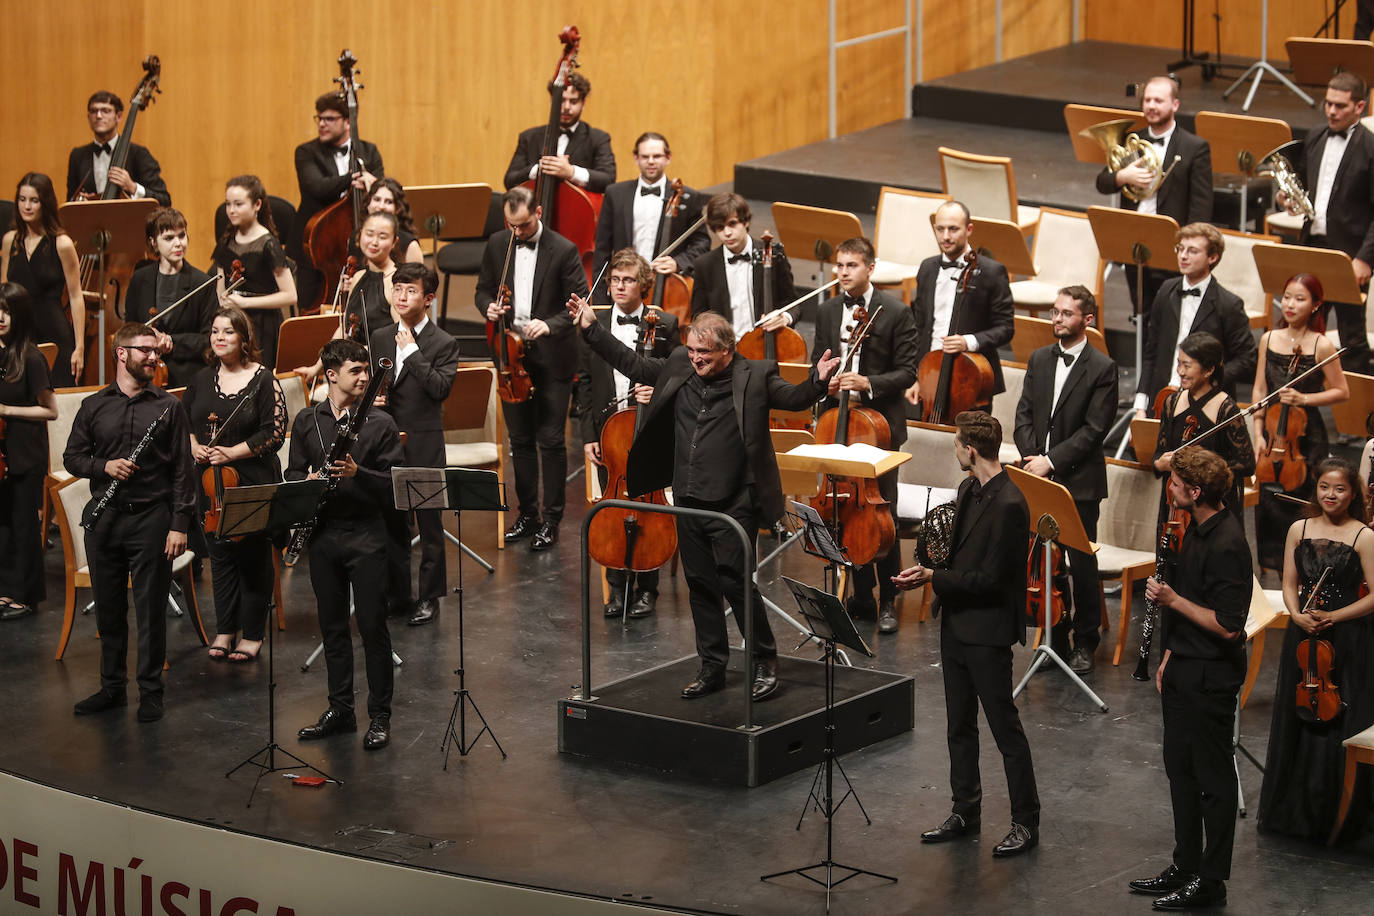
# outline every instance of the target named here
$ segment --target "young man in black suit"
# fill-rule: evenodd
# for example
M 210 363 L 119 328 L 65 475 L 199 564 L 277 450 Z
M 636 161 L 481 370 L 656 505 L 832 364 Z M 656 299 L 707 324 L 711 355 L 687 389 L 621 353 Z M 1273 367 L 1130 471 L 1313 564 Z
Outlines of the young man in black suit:
M 1012 827 L 992 852 L 995 857 L 1013 856 L 1037 846 L 1040 806 L 1030 751 L 1011 692 L 1012 643 L 1025 642 L 1026 547 L 1029 535 L 1028 510 L 1023 496 L 1003 471 L 998 459 L 1002 435 L 999 421 L 982 411 L 965 411 L 956 416 L 955 455 L 962 470 L 974 472 L 959 487 L 948 568 L 932 570 L 918 564 L 903 571 L 895 581 L 900 588 L 911 589 L 932 581 L 936 598 L 931 610 L 941 619 L 941 665 L 944 682 L 953 812 L 940 826 L 922 834 L 923 843 L 945 842 L 979 831 L 982 793 L 979 765 L 977 715 L 980 702 L 1003 760 L 1010 796 Z
M 1144 417 L 1161 390 L 1168 385 L 1178 386 L 1176 359 L 1179 344 L 1191 333 L 1209 332 L 1223 344 L 1224 374 L 1221 386 L 1234 399 L 1239 386 L 1253 383 L 1258 357 L 1258 349 L 1242 300 L 1222 286 L 1211 273 L 1223 256 L 1225 244 L 1222 234 L 1210 223 L 1194 223 L 1182 227 L 1176 235 L 1176 254 L 1180 275 L 1163 282 L 1151 306 L 1134 404 L 1137 417 Z
M 157 258 L 156 263 L 144 265 L 132 273 L 125 301 L 125 312 L 128 322 L 147 323 L 154 308 L 159 314 L 210 279 L 208 275 L 186 262 L 185 257 L 188 244 L 186 219 L 180 211 L 170 208 L 160 208 L 151 214 L 146 223 L 146 241 L 149 252 Z M 167 387 L 183 387 L 205 364 L 205 353 L 209 345 L 209 333 L 218 304 L 213 283 L 204 289 L 193 299 L 182 304 L 155 328 L 159 351 L 168 369 Z
M 636 356 L 597 322 L 591 308 L 577 296 L 567 303 L 592 351 L 635 382 L 655 387 L 628 458 L 627 489 L 632 497 L 672 485 L 676 505 L 714 510 L 730 515 L 749 535 L 784 516 L 784 496 L 768 424 L 769 409 L 800 410 L 823 397 L 839 360 L 825 352 L 807 382 L 795 386 L 782 379 L 774 362 L 748 360 L 735 353 L 733 331 L 724 316 L 708 312 L 694 318 L 685 345 L 664 358 Z M 734 531 L 724 521 L 677 518 L 680 557 L 689 592 L 701 670 L 682 690 L 683 698 L 694 699 L 725 688 L 729 649 L 723 602 L 728 601 L 741 628 L 746 584 L 752 590 L 752 626 L 757 651 L 749 674 L 754 700 L 772 695 L 777 688 L 777 647 L 757 588 L 745 579 L 745 551 Z
M 791 313 L 764 316 L 764 303 L 763 272 L 760 243 L 750 237 L 751 209 L 743 197 L 734 193 L 722 193 L 710 199 L 706 205 L 707 227 L 722 240 L 719 248 L 700 255 L 693 264 L 692 272 L 694 280 L 691 302 L 691 314 L 694 319 L 704 311 L 715 311 L 731 322 L 737 341 L 752 329 L 756 320 L 764 320 L 763 329 L 773 330 L 794 324 Z M 790 302 L 794 292 L 791 267 L 781 244 L 775 241 L 772 246 L 773 296 L 775 311 Z
M 839 406 L 838 396 L 850 397 L 852 406 L 874 408 L 886 417 L 891 436 L 890 449 L 898 450 L 907 439 L 904 393 L 917 379 L 917 345 L 915 325 L 909 309 L 900 301 L 873 287 L 869 279 L 877 258 L 872 244 L 866 238 L 851 238 L 836 248 L 836 261 L 842 293 L 825 301 L 818 308 L 812 360 L 827 351 L 839 354 L 843 364 L 848 357 L 850 336 L 858 331 L 855 312 L 861 305 L 873 319 L 872 329 L 849 370 L 832 377 L 823 410 Z M 895 609 L 896 588 L 891 579 L 901 570 L 899 542 L 896 538 L 888 552 L 855 571 L 853 596 L 848 601 L 851 616 L 872 618 L 876 610 L 880 633 L 895 633 L 899 627 Z M 879 492 L 888 501 L 895 525 L 897 504 L 897 474 L 895 470 L 878 477 Z M 875 604 L 873 594 L 875 567 L 880 600 Z
M 979 353 L 988 360 L 994 376 L 993 396 L 1005 390 L 997 348 L 1009 342 L 1014 334 L 1013 300 L 1005 267 L 990 257 L 979 255 L 974 266 L 969 267 L 973 229 L 968 208 L 958 201 L 949 201 L 937 209 L 933 229 L 942 254 L 925 259 L 918 269 L 916 298 L 912 305 L 917 333 L 917 363 L 931 351 Z M 907 400 L 914 405 L 918 399 L 918 386 L 913 383 L 906 392 Z M 957 292 L 967 270 L 970 274 L 962 296 Z
M 656 274 L 691 274 L 693 262 L 710 248 L 710 235 L 703 224 L 671 255 L 655 256 L 699 219 L 704 200 L 696 190 L 684 185 L 678 215 L 672 219 L 666 232 L 662 231 L 665 208 L 673 193 L 665 172 L 672 158 L 668 142 L 660 133 L 646 132 L 636 140 L 634 159 L 640 173 L 637 179 L 611 184 L 606 191 L 597 225 L 593 276 L 600 276 L 612 253 L 630 247 L 649 262 Z M 605 301 L 605 286 L 593 293 L 597 301 Z
M 1352 258 L 1355 275 L 1362 289 L 1368 286 L 1374 261 L 1374 135 L 1360 129 L 1369 90 L 1364 80 L 1349 70 L 1335 75 L 1328 83 L 1324 104 L 1326 124 L 1308 133 L 1292 165 L 1315 209 L 1315 218 L 1304 225 L 1303 244 L 1343 251 Z M 1366 333 L 1365 305 L 1361 304 L 1329 303 L 1334 305 L 1341 346 L 1349 348 L 1340 360 L 1345 371 L 1370 372 L 1370 355 Z M 1279 205 L 1288 204 L 1280 194 Z
M 304 230 L 311 217 L 342 198 L 352 188 L 368 191 L 374 181 L 385 176 L 382 158 L 376 146 L 368 141 L 352 138 L 345 99 L 336 92 L 322 94 L 315 102 L 317 138 L 298 145 L 293 155 L 300 194 L 300 201 L 285 249 L 297 265 L 298 301 L 303 308 L 313 303 L 324 280 L 323 275 L 308 258 L 304 250 Z
M 394 374 L 385 394 L 376 403 L 392 417 L 398 429 L 406 434 L 403 446 L 403 466 L 433 468 L 446 466 L 442 408 L 453 386 L 459 362 L 459 342 L 428 318 L 428 310 L 438 287 L 437 274 L 422 263 L 406 263 L 397 268 L 392 277 L 392 305 L 401 321 L 378 331 L 372 338 L 372 358 L 392 360 Z M 442 509 L 425 510 L 414 512 L 421 550 L 416 599 L 408 624 L 413 626 L 427 624 L 438 615 L 447 584 Z M 390 595 L 410 595 L 411 527 L 400 510 L 386 513 L 390 541 Z
M 653 391 L 648 386 L 637 385 L 623 374 L 612 369 L 604 360 L 593 358 L 588 348 L 580 347 L 581 363 L 575 387 L 585 454 L 598 469 L 603 488 L 607 483 L 599 439 L 605 422 L 619 410 L 648 403 Z M 642 301 L 652 282 L 653 273 L 648 261 L 632 248 L 622 248 L 610 257 L 608 278 L 612 307 L 598 314 L 597 322 L 621 344 L 633 350 L 640 339 L 646 310 Z M 631 598 L 627 616 L 638 619 L 654 612 L 658 594 L 659 570 L 636 573 L 618 569 L 606 569 L 607 581 L 611 589 L 611 598 L 604 606 L 605 617 L 620 616 L 624 609 L 624 599 Z M 665 358 L 682 343 L 677 318 L 660 310 L 650 357 Z
M 1103 444 L 1114 419 L 1118 390 L 1116 362 L 1087 343 L 1086 329 L 1097 324 L 1097 305 L 1091 292 L 1079 284 L 1059 290 L 1051 315 L 1056 344 L 1035 350 L 1028 359 L 1022 392 L 1016 411 L 1014 437 L 1025 471 L 1054 480 L 1068 488 L 1090 540 L 1096 540 L 1100 502 L 1108 493 Z M 1093 671 L 1095 651 L 1099 643 L 1102 607 L 1096 556 L 1070 549 L 1066 554 L 1073 579 L 1072 608 L 1073 652 L 1065 659 L 1073 671 L 1081 675 Z M 1067 650 L 1070 625 L 1067 620 L 1051 634 L 1057 652 Z
M 504 179 L 505 187 L 509 189 L 536 178 L 541 171 L 547 176 L 572 182 L 590 192 L 603 193 L 616 178 L 616 165 L 609 134 L 584 123 L 581 119 L 586 99 L 591 91 L 590 82 L 580 73 L 573 72 L 569 77 L 563 92 L 560 113 L 560 135 L 553 155 L 543 156 L 546 125 L 542 124 L 521 132 Z M 551 83 L 548 88 L 552 92 L 555 88 Z
M 160 165 L 146 147 L 131 142 L 124 168 L 112 167 L 111 162 L 114 146 L 118 137 L 123 110 L 123 102 L 116 94 L 106 91 L 98 91 L 89 98 L 87 108 L 88 122 L 95 139 L 93 143 L 74 148 L 70 151 L 67 174 L 67 199 L 71 200 L 81 193 L 101 195 L 109 182 L 114 182 L 130 198 L 153 198 L 163 207 L 171 206 L 171 198 L 160 172 Z
M 507 228 L 494 234 L 487 242 L 476 286 L 475 304 L 490 322 L 509 311 L 512 328 L 525 338 L 524 364 L 533 384 L 532 394 L 524 403 L 501 403 L 510 437 L 519 514 L 504 536 L 507 543 L 531 537 L 531 551 L 545 551 L 556 544 L 565 502 L 567 464 L 565 426 L 579 350 L 571 319 L 564 305 L 573 296 L 587 296 L 587 281 L 577 249 L 571 242 L 541 223 L 542 208 L 535 206 L 531 189 L 516 186 L 505 193 L 503 203 Z M 510 287 L 514 299 L 504 307 L 498 307 L 498 291 L 502 284 Z M 508 276 L 501 273 L 513 232 L 516 242 Z M 538 482 L 543 471 L 542 512 Z

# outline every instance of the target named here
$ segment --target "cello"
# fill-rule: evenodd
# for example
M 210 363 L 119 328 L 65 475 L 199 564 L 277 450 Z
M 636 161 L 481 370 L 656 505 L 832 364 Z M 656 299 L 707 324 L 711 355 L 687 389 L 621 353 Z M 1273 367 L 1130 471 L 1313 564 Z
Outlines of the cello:
M 994 379 L 990 362 L 983 354 L 970 351 L 952 352 L 930 351 L 922 359 L 918 368 L 918 399 L 922 420 L 928 423 L 947 424 L 960 412 L 990 404 Z M 971 278 L 978 273 L 976 251 L 970 250 L 965 257 L 965 265 L 960 275 L 949 322 L 949 333 L 959 326 L 960 309 Z
M 1330 641 L 1320 638 L 1314 633 L 1309 633 L 1296 647 L 1296 660 L 1300 675 L 1295 691 L 1296 713 L 1300 720 L 1311 723 L 1329 723 L 1339 716 L 1345 706 L 1337 688 L 1331 677 L 1334 666 L 1334 648 Z M 1323 585 L 1331 570 L 1329 566 L 1323 569 L 1302 610 L 1303 615 L 1324 605 Z
M 346 262 L 350 240 L 366 214 L 366 191 L 350 184 L 349 192 L 342 198 L 311 216 L 303 230 L 303 248 L 312 265 L 323 274 L 324 280 L 314 301 L 301 304 L 301 314 L 317 313 L 325 302 L 335 300 L 341 279 L 341 272 Z M 340 85 L 340 94 L 345 101 L 348 112 L 350 145 L 358 141 L 358 90 L 365 87 L 356 81 L 358 60 L 345 48 L 337 59 L 341 74 L 333 80 Z M 360 158 L 355 157 L 349 171 L 366 169 Z
M 756 328 L 750 331 L 739 340 L 736 348 L 739 353 L 749 359 L 764 359 L 783 362 L 804 363 L 809 361 L 806 342 L 793 327 L 783 327 L 772 331 Z M 762 269 L 762 315 L 768 315 L 775 310 L 773 275 L 773 235 L 766 230 L 761 237 L 761 247 L 758 253 Z
M 688 281 L 678 273 L 664 274 L 655 271 L 653 284 L 646 305 L 658 308 L 676 317 L 684 335 L 691 319 L 691 287 Z M 664 205 L 664 211 L 658 227 L 655 247 L 659 252 L 659 257 L 671 252 L 664 247 L 674 219 L 679 215 L 683 194 L 683 181 L 679 178 L 672 181 L 669 185 L 671 193 Z
M 1257 483 L 1277 483 L 1287 492 L 1295 491 L 1306 481 L 1308 474 L 1307 461 L 1301 450 L 1301 440 L 1307 432 L 1308 414 L 1302 409 L 1295 410 L 1286 403 L 1271 404 L 1266 410 L 1264 424 L 1264 441 L 1257 457 L 1255 474 Z M 1291 382 L 1294 378 L 1302 354 L 1300 348 L 1295 347 L 1287 374 Z

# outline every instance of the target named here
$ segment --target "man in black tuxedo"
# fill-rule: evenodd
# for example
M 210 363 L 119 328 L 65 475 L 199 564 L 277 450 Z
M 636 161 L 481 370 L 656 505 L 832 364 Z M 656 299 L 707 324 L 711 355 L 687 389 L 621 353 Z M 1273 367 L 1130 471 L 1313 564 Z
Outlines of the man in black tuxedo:
M 433 468 L 446 466 L 442 408 L 453 386 L 459 362 L 459 342 L 428 318 L 428 311 L 439 285 L 436 273 L 422 263 L 406 263 L 397 268 L 392 277 L 392 305 L 401 321 L 377 331 L 372 337 L 372 358 L 392 360 L 393 376 L 387 391 L 376 404 L 392 416 L 398 429 L 406 434 L 403 446 L 403 466 Z M 439 614 L 441 598 L 447 591 L 444 532 L 441 509 L 425 509 L 414 513 L 420 538 L 421 554 L 415 605 L 407 624 L 414 626 L 428 623 Z M 405 514 L 397 510 L 385 514 L 390 542 L 389 551 L 391 595 L 410 595 L 411 529 Z
M 1004 763 L 1011 804 L 1012 828 L 992 852 L 997 857 L 1013 856 L 1037 846 L 1040 807 L 1030 751 L 1011 692 L 1012 643 L 1025 642 L 1026 547 L 1029 535 L 1028 509 L 1023 496 L 1003 471 L 998 459 L 1002 435 L 999 421 L 982 411 L 965 411 L 956 416 L 955 454 L 961 468 L 973 474 L 959 486 L 948 568 L 932 570 L 916 565 L 905 570 L 895 579 L 899 588 L 910 589 L 932 582 L 936 598 L 931 609 L 941 620 L 941 664 L 944 681 L 953 812 L 940 826 L 922 834 L 923 843 L 944 842 L 977 832 L 980 825 L 982 791 L 979 770 L 977 713 L 980 702 Z
M 580 347 L 581 362 L 575 386 L 585 455 L 597 467 L 603 488 L 607 485 L 607 474 L 602 462 L 600 435 L 606 420 L 621 409 L 649 403 L 653 388 L 637 384 L 602 360 L 593 358 L 587 347 Z M 608 283 L 613 307 L 599 313 L 597 322 L 621 344 L 633 349 L 640 339 L 646 311 L 642 300 L 652 282 L 653 273 L 648 261 L 632 248 L 621 248 L 610 257 Z M 637 573 L 607 568 L 606 573 L 612 597 L 604 606 L 605 617 L 619 616 L 626 612 L 633 619 L 647 616 L 655 611 L 659 579 L 658 570 Z M 656 311 L 658 321 L 650 356 L 664 359 L 681 344 L 677 318 L 669 313 Z
M 886 417 L 891 436 L 890 449 L 898 449 L 907 440 L 904 393 L 917 379 L 917 345 L 915 325 L 909 309 L 900 301 L 873 287 L 869 279 L 877 257 L 871 243 L 863 237 L 843 241 L 835 251 L 842 294 L 823 302 L 818 309 L 812 359 L 817 361 L 824 352 L 836 353 L 849 368 L 832 377 L 824 410 L 839 406 L 838 396 L 850 397 L 852 407 L 869 407 Z M 899 627 L 895 609 L 896 587 L 891 580 L 901 569 L 899 542 L 895 539 L 889 551 L 855 571 L 854 592 L 848 607 L 851 616 L 871 618 L 876 610 L 880 633 L 895 633 Z M 858 330 L 855 312 L 862 306 L 873 319 L 872 329 L 860 348 L 856 359 L 849 358 L 849 339 Z M 895 526 L 897 503 L 897 473 L 894 469 L 878 478 L 879 493 L 888 501 Z M 880 599 L 875 606 L 873 594 L 875 566 Z
M 521 132 L 504 179 L 505 187 L 509 189 L 536 178 L 541 171 L 547 176 L 572 182 L 590 192 L 601 193 L 616 179 L 616 165 L 609 134 L 584 123 L 581 119 L 586 99 L 591 91 L 590 82 L 580 73 L 573 72 L 563 90 L 560 112 L 560 133 L 554 155 L 543 156 L 546 125 L 542 124 Z M 556 88 L 550 82 L 549 91 Z
M 1087 343 L 1086 330 L 1097 323 L 1097 306 L 1092 293 L 1077 284 L 1060 290 L 1050 313 L 1057 344 L 1036 349 L 1029 358 L 1016 415 L 1014 437 L 1025 471 L 1050 478 L 1068 488 L 1090 540 L 1096 540 L 1100 501 L 1108 494 L 1103 444 L 1114 419 L 1118 390 L 1116 362 Z M 1092 672 L 1099 639 L 1102 609 L 1097 560 L 1093 554 L 1069 549 L 1066 556 L 1073 579 L 1072 608 L 1073 651 L 1066 659 L 1072 670 L 1080 675 Z M 1052 633 L 1056 651 L 1067 649 L 1069 624 L 1067 620 Z
M 997 348 L 1009 342 L 1014 334 L 1013 300 L 1005 267 L 990 257 L 979 255 L 970 267 L 972 226 L 968 207 L 957 201 L 948 201 L 937 210 L 933 228 L 942 254 L 925 259 L 918 269 L 916 298 L 913 305 L 917 336 L 917 364 L 929 352 L 941 350 L 947 353 L 976 352 L 988 360 L 994 375 L 993 396 L 1005 390 Z M 913 383 L 906 392 L 907 400 L 914 405 L 918 399 L 918 386 Z M 957 292 L 967 270 L 970 274 L 962 295 Z
M 116 94 L 99 90 L 88 99 L 87 114 L 94 141 L 70 150 L 67 172 L 67 200 L 73 200 L 80 193 L 101 195 L 109 182 L 113 182 L 130 198 L 153 198 L 163 207 L 171 206 L 171 198 L 160 172 L 160 165 L 146 147 L 131 142 L 124 167 L 112 167 L 111 160 L 114 146 L 118 137 L 124 104 Z
M 1137 417 L 1144 418 L 1161 389 L 1169 385 L 1178 386 L 1176 356 L 1179 344 L 1192 333 L 1207 332 L 1223 344 L 1224 372 L 1220 387 L 1235 399 L 1238 387 L 1253 383 L 1258 357 L 1258 349 L 1242 299 L 1221 286 L 1212 273 L 1224 253 L 1224 236 L 1210 223 L 1196 223 L 1183 226 L 1176 235 L 1176 252 L 1180 275 L 1167 280 L 1160 288 L 1151 307 L 1134 405 Z
M 655 387 L 627 461 L 627 490 L 632 497 L 672 485 L 676 505 L 718 511 L 732 516 L 747 534 L 783 518 L 785 500 L 768 424 L 769 409 L 802 410 L 820 400 L 839 361 L 826 352 L 817 363 L 815 372 L 805 383 L 793 386 L 780 376 L 775 362 L 749 360 L 735 353 L 733 332 L 725 317 L 710 312 L 694 318 L 685 345 L 665 358 L 637 356 L 597 322 L 591 308 L 578 296 L 568 303 L 591 350 L 633 381 Z M 688 700 L 716 692 L 725 687 L 729 648 L 722 601 L 728 601 L 741 628 L 746 584 L 744 546 L 725 522 L 681 517 L 677 518 L 680 557 L 688 586 L 701 668 L 681 693 Z M 752 696 L 761 700 L 777 690 L 777 647 L 757 588 L 750 582 L 756 655 L 750 672 Z
M 125 318 L 130 322 L 146 324 L 155 308 L 159 314 L 208 281 L 208 275 L 186 262 L 185 256 L 188 244 L 186 219 L 180 211 L 170 208 L 159 208 L 150 215 L 146 223 L 146 241 L 149 252 L 157 258 L 157 262 L 144 265 L 133 272 L 125 299 Z M 218 305 L 213 283 L 163 319 L 159 318 L 156 332 L 159 353 L 163 358 L 168 371 L 167 388 L 184 387 L 196 373 L 205 367 L 205 352 L 209 345 L 209 333 Z
M 352 138 L 345 99 L 337 93 L 330 91 L 315 100 L 317 138 L 298 145 L 293 155 L 300 194 L 300 201 L 286 246 L 287 253 L 297 264 L 298 301 L 303 309 L 314 303 L 324 279 L 323 275 L 307 257 L 303 247 L 305 227 L 311 217 L 342 198 L 353 187 L 367 192 L 375 180 L 386 176 L 381 155 L 374 143 Z
M 774 330 L 794 323 L 790 313 L 764 316 L 765 295 L 760 243 L 750 237 L 751 209 L 743 197 L 734 193 L 723 193 L 711 198 L 706 205 L 707 227 L 723 241 L 719 248 L 700 255 L 693 264 L 692 272 L 694 280 L 691 302 L 691 314 L 694 319 L 704 311 L 715 311 L 731 322 L 737 341 L 752 329 L 756 320 L 765 319 L 763 329 Z M 790 301 L 794 292 L 791 268 L 781 244 L 774 241 L 772 248 L 772 298 L 775 311 Z
M 660 133 L 646 132 L 636 140 L 634 159 L 640 173 L 638 179 L 614 183 L 607 188 L 597 224 L 593 276 L 600 276 L 612 253 L 628 247 L 650 262 L 655 273 L 690 275 L 694 261 L 710 249 L 710 237 L 705 225 L 699 226 L 672 255 L 655 256 L 699 219 L 704 200 L 696 190 L 684 185 L 678 213 L 671 221 L 667 231 L 662 231 L 664 210 L 673 193 L 665 172 L 672 158 L 668 142 Z M 605 285 L 593 294 L 599 302 L 605 302 Z
M 1327 125 L 1309 132 L 1292 164 L 1312 203 L 1316 217 L 1304 224 L 1304 244 L 1343 251 L 1352 258 L 1355 275 L 1362 289 L 1368 287 L 1374 262 L 1374 135 L 1360 129 L 1368 92 L 1364 79 L 1347 70 L 1334 76 L 1328 84 L 1324 103 Z M 1349 348 L 1340 360 L 1345 371 L 1370 372 L 1370 354 L 1366 333 L 1365 305 L 1361 304 L 1329 303 L 1334 305 L 1341 346 Z M 1288 201 L 1280 194 L 1279 203 L 1284 206 Z
M 510 438 L 519 514 L 504 536 L 507 543 L 531 537 L 531 550 L 538 552 L 555 546 L 565 503 L 567 460 L 564 430 L 578 358 L 578 347 L 572 321 L 564 305 L 573 295 L 587 296 L 587 281 L 576 245 L 541 223 L 542 208 L 535 206 L 532 190 L 516 186 L 505 193 L 503 203 L 507 228 L 494 234 L 487 242 L 476 286 L 475 304 L 490 322 L 509 312 L 511 328 L 524 337 L 524 364 L 534 388 L 530 397 L 522 403 L 501 403 Z M 504 307 L 498 305 L 498 288 L 504 284 L 511 289 L 513 300 Z M 516 237 L 509 275 L 501 276 L 512 234 Z M 539 481 L 542 469 L 543 480 L 541 521 Z

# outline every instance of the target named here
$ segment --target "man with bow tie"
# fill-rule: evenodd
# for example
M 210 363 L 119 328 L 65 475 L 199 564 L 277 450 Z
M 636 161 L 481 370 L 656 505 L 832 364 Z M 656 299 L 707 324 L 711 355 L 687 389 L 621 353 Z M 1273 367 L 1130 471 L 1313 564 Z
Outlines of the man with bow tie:
M 773 241 L 772 248 L 773 301 L 779 308 L 765 315 L 763 309 L 765 300 L 761 242 L 751 237 L 749 231 L 752 215 L 748 202 L 738 194 L 727 192 L 711 197 L 706 206 L 707 227 L 722 241 L 720 246 L 699 256 L 693 265 L 693 284 L 690 315 L 694 318 L 704 311 L 714 311 L 726 317 L 732 325 L 737 340 L 743 338 L 759 321 L 764 330 L 771 331 L 794 324 L 791 313 L 779 312 L 780 307 L 792 299 L 794 291 L 791 267 L 781 244 Z
M 1097 322 L 1097 305 L 1091 292 L 1079 284 L 1060 290 L 1050 313 L 1057 344 L 1036 349 L 1030 356 L 1016 413 L 1014 437 L 1025 471 L 1057 481 L 1068 489 L 1090 540 L 1096 539 L 1100 500 L 1108 494 L 1103 444 L 1114 419 L 1118 390 L 1116 362 L 1090 345 L 1085 332 Z M 1066 554 L 1072 579 L 1072 612 L 1073 652 L 1066 657 L 1071 669 L 1080 675 L 1092 672 L 1099 639 L 1102 610 L 1097 561 L 1093 554 L 1069 549 Z M 1052 646 L 1063 656 L 1068 648 L 1070 621 L 1064 620 L 1052 633 Z
M 603 193 L 616 178 L 616 165 L 609 134 L 584 123 L 581 119 L 586 99 L 591 91 L 590 83 L 581 73 L 573 72 L 563 90 L 560 110 L 559 135 L 554 154 L 543 156 L 546 125 L 542 124 L 521 132 L 504 179 L 506 189 L 537 178 L 540 173 L 572 183 L 590 192 Z M 550 83 L 550 91 L 556 88 Z
M 131 142 L 124 167 L 112 166 L 113 150 L 118 138 L 123 109 L 123 101 L 111 91 L 97 91 L 88 100 L 87 117 L 95 141 L 70 150 L 67 172 L 67 199 L 71 200 L 81 193 L 101 195 L 111 181 L 120 188 L 123 196 L 131 198 L 154 198 L 163 208 L 171 205 L 171 199 L 160 172 L 160 165 L 146 147 Z

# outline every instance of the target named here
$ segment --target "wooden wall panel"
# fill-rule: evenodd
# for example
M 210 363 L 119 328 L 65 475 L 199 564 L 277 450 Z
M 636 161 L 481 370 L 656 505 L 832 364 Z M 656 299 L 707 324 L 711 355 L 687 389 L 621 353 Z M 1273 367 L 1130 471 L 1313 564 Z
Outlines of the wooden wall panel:
M 923 4 L 923 45 L 924 49 L 921 78 L 928 80 L 995 63 L 995 0 L 969 0 L 954 7 L 944 4 L 929 2 Z
M 839 49 L 837 53 L 837 133 L 843 134 L 904 117 L 908 88 L 905 84 L 903 60 L 906 39 L 901 35 L 895 35 Z
M 1114 0 L 1083 0 L 1084 38 L 1152 45 L 1176 49 L 1181 47 L 1183 23 L 1180 4 L 1175 0 L 1141 0 L 1125 3 Z M 1311 37 L 1326 17 L 1326 5 L 1308 0 L 1269 0 L 1268 56 L 1274 60 L 1285 61 L 1284 41 L 1291 36 Z M 1219 0 L 1217 9 L 1221 18 L 1220 39 L 1222 54 L 1255 57 L 1259 54 L 1261 0 Z M 1213 52 L 1217 45 L 1217 26 L 1212 16 L 1213 4 L 1201 3 L 1195 17 L 1195 50 Z M 1349 38 L 1353 29 L 1355 7 L 1353 3 L 1345 5 L 1340 37 Z M 1149 29 L 1142 29 L 1141 23 L 1149 23 Z
M 1072 41 L 1072 3 L 1065 0 L 1050 2 L 1043 0 L 1003 0 L 1003 59 L 1005 60 L 1068 44 Z

